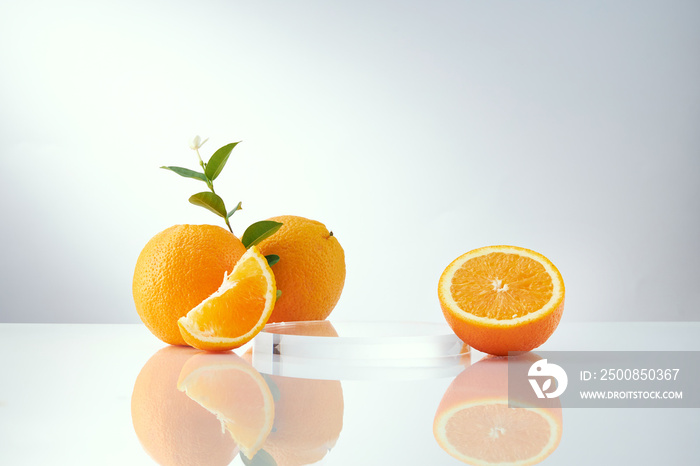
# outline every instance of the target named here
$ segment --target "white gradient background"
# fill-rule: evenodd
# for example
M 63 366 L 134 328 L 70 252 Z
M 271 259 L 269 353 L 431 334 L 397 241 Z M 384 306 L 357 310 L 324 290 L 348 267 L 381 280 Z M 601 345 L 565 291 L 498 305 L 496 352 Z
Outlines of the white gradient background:
M 241 200 L 245 209 L 232 217 L 238 236 L 252 222 L 287 212 L 321 220 L 335 233 L 347 253 L 346 289 L 331 318 L 339 320 L 443 320 L 435 292 L 439 275 L 451 260 L 470 249 L 491 244 L 515 244 L 541 251 L 560 268 L 568 288 L 564 321 L 700 320 L 700 5 L 694 1 L 342 1 L 254 2 L 232 1 L 0 1 L 0 256 L 0 322 L 139 322 L 131 297 L 131 278 L 138 253 L 151 236 L 175 223 L 221 223 L 214 215 L 187 202 L 188 197 L 205 186 L 157 168 L 162 165 L 197 166 L 186 142 L 195 134 L 211 137 L 202 154 L 241 139 L 216 187 L 229 206 Z

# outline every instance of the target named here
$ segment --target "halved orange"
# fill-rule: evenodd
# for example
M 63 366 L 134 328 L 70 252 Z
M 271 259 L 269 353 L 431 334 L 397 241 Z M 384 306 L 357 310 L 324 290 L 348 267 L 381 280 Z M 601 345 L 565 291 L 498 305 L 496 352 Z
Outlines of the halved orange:
M 559 445 L 563 430 L 562 408 L 558 399 L 548 399 L 536 406 L 517 400 L 510 400 L 515 405 L 521 405 L 525 407 L 509 408 L 508 373 L 508 364 L 513 362 L 530 365 L 539 358 L 532 353 L 526 353 L 518 358 L 489 357 L 464 370 L 450 385 L 443 396 L 436 413 L 433 426 L 434 437 L 443 450 L 463 462 L 473 465 L 503 465 L 521 466 L 537 464 L 552 454 Z
M 254 245 L 237 262 L 230 275 L 224 277 L 223 283 L 218 290 L 178 320 L 180 331 L 186 343 L 196 348 L 211 351 L 224 351 L 239 347 L 251 340 L 266 324 L 272 312 L 276 297 L 276 286 L 274 276 L 265 258 Z
M 251 458 L 258 452 L 272 430 L 275 410 L 273 396 L 264 378 L 247 362 L 234 353 L 215 354 L 209 353 L 201 353 L 190 358 L 183 367 L 177 385 L 178 389 L 211 413 L 221 422 L 222 430 L 228 431 L 246 457 Z
M 561 275 L 552 262 L 543 255 L 531 250 L 514 246 L 491 246 L 473 250 L 455 259 L 445 270 L 439 280 L 438 293 L 441 306 L 446 320 L 458 337 L 477 350 L 494 355 L 507 355 L 509 351 L 518 352 L 530 351 L 544 343 L 555 330 L 561 318 L 564 305 L 564 283 Z

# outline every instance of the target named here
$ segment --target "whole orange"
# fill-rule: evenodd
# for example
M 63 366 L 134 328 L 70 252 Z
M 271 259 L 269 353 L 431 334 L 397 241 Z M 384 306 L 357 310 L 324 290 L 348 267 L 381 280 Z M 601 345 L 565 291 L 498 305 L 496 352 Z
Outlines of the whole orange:
M 142 320 L 152 333 L 167 344 L 186 345 L 176 322 L 219 288 L 224 278 L 224 274 L 230 272 L 240 257 L 245 253 L 246 249 L 236 236 L 220 227 L 211 225 L 175 225 L 157 234 L 149 241 L 139 255 L 134 272 L 132 290 L 136 309 Z
M 343 290 L 346 273 L 344 251 L 336 237 L 320 222 L 301 217 L 287 215 L 269 219 L 283 224 L 277 232 L 257 245 L 264 255 L 278 255 L 281 259 L 272 266 L 278 290 L 281 290 L 281 296 L 276 302 L 269 322 L 312 320 L 323 320 L 329 315 L 337 303 Z

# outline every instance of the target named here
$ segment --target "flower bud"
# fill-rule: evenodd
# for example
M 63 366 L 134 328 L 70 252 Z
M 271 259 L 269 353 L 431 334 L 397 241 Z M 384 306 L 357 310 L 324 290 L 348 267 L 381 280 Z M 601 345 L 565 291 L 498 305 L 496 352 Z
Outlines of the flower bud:
M 196 135 L 191 141 L 189 145 L 192 150 L 198 150 L 202 145 L 208 141 L 208 138 L 201 140 L 200 136 Z

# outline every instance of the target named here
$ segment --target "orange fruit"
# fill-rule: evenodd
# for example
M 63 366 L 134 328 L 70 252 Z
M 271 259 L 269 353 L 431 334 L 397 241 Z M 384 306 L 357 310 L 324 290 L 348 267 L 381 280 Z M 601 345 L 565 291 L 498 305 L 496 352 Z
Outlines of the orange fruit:
M 275 254 L 281 258 L 272 267 L 278 287 L 282 292 L 271 317 L 270 322 L 310 320 L 321 320 L 326 319 L 337 303 L 342 292 L 346 275 L 344 251 L 336 237 L 320 222 L 296 216 L 280 216 L 269 219 L 283 223 L 282 227 L 273 235 L 259 243 L 260 251 L 265 255 Z
M 145 325 L 153 334 L 166 343 L 177 345 L 186 345 L 178 329 L 177 320 L 217 290 L 225 273 L 230 272 L 238 260 L 245 253 L 245 248 L 238 238 L 221 227 L 210 225 L 176 225 L 157 234 L 148 242 L 139 255 L 134 272 L 132 288 L 136 309 Z
M 180 375 L 177 387 L 213 415 L 212 419 L 220 421 L 220 429 L 228 431 L 246 457 L 251 458 L 256 454 L 272 430 L 275 410 L 273 396 L 264 378 L 248 363 L 234 353 L 217 354 L 209 353 L 199 353 L 186 362 Z
M 160 350 L 151 357 L 142 368 L 136 379 L 131 399 L 131 411 L 133 427 L 138 438 L 145 451 L 159 464 L 167 466 L 201 466 L 229 465 L 238 453 L 237 445 L 231 436 L 222 431 L 220 424 L 210 413 L 177 389 L 178 377 L 185 362 L 198 352 L 188 347 L 169 346 Z
M 336 380 L 321 380 L 274 376 L 268 377 L 278 393 L 275 403 L 275 416 L 273 430 L 262 447 L 274 460 L 278 466 L 294 466 L 316 463 L 325 457 L 338 440 L 343 426 L 344 400 L 341 382 Z
M 211 351 L 224 351 L 239 347 L 251 340 L 267 323 L 275 303 L 276 292 L 275 279 L 266 259 L 254 245 L 237 262 L 230 275 L 225 276 L 223 282 L 217 291 L 207 298 L 178 320 L 181 333 L 186 343 L 196 348 Z
M 509 351 L 518 352 L 529 351 L 543 344 L 555 330 L 561 318 L 564 305 L 564 282 L 557 268 L 544 256 L 528 249 L 512 246 L 491 246 L 473 250 L 455 259 L 445 270 L 439 279 L 438 296 L 444 316 L 455 333 L 466 343 L 477 350 L 494 355 L 507 355 Z
M 535 406 L 509 408 L 508 375 L 508 364 L 513 362 L 531 364 L 539 358 L 531 353 L 515 357 L 488 357 L 467 368 L 455 378 L 444 394 L 436 413 L 433 426 L 433 434 L 440 447 L 452 456 L 463 462 L 473 465 L 514 465 L 523 466 L 539 463 L 553 453 L 560 443 L 563 427 L 561 404 L 558 399 L 548 399 Z

